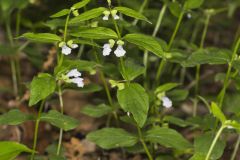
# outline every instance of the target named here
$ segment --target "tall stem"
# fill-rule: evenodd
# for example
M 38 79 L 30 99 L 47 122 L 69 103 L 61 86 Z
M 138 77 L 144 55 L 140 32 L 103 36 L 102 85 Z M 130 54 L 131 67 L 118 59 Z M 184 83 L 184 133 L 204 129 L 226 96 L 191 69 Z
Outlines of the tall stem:
M 63 102 L 62 93 L 61 84 L 59 81 L 58 86 L 58 91 L 60 106 L 61 114 L 64 114 L 64 109 Z M 57 153 L 55 154 L 59 155 L 61 150 L 62 141 L 63 133 L 63 129 L 60 129 L 59 140 L 58 142 Z
M 181 14 L 180 14 L 176 25 L 173 33 L 170 40 L 168 45 L 167 47 L 167 51 L 169 51 L 170 50 L 175 39 L 176 35 L 178 31 L 184 15 L 185 11 L 186 10 L 182 10 Z M 157 73 L 155 80 L 157 85 L 159 84 L 159 81 L 163 70 L 165 65 L 167 64 L 165 63 L 167 63 L 165 59 L 162 59 L 161 63 L 159 65 Z
M 144 0 L 138 12 L 141 13 L 143 13 L 144 9 L 146 6 L 148 2 L 148 0 Z M 134 26 L 138 23 L 139 19 L 135 19 L 132 23 L 133 27 Z
M 218 96 L 218 104 L 220 108 L 222 108 L 223 102 L 225 96 L 226 90 L 228 86 L 229 82 L 232 69 L 232 64 L 236 57 L 240 44 L 240 37 L 239 37 L 237 42 L 234 48 L 234 51 L 233 52 L 231 61 L 229 62 L 228 69 L 224 82 L 224 85 L 219 95 Z
M 146 153 L 149 159 L 149 160 L 153 160 L 153 158 L 144 140 L 142 134 L 141 129 L 137 126 L 138 133 L 140 141 L 143 146 Z
M 34 153 L 33 151 L 31 155 L 31 160 L 34 160 L 35 152 L 37 144 L 38 134 L 40 120 L 41 116 L 44 106 L 45 101 L 44 99 L 41 103 L 40 107 L 36 121 L 35 125 L 34 136 L 33 149 Z
M 13 58 L 10 59 L 11 67 L 12 77 L 13 85 L 14 93 L 17 97 L 18 93 L 18 87 L 17 72 L 16 68 L 15 59 Z M 7 35 L 11 46 L 13 47 L 14 45 L 13 37 L 12 32 L 10 26 L 10 19 L 8 19 L 6 23 L 6 25 Z
M 201 39 L 200 45 L 200 49 L 203 49 L 204 47 L 204 45 L 208 29 L 210 19 L 211 15 L 209 14 L 208 13 L 204 23 L 204 28 L 203 33 Z M 199 88 L 200 76 L 201 66 L 199 65 L 197 65 L 196 69 L 196 73 L 195 80 L 196 78 L 195 93 L 195 97 L 196 97 L 198 93 L 199 92 Z M 196 116 L 197 114 L 197 110 L 198 100 L 199 99 L 195 98 L 194 103 L 193 110 L 193 116 Z
M 209 159 L 216 144 L 218 139 L 220 136 L 225 127 L 226 126 L 221 126 L 221 127 L 217 133 L 210 147 L 210 149 L 209 149 L 206 157 L 205 160 L 209 160 Z
M 152 34 L 153 37 L 157 37 L 156 36 L 162 23 L 163 18 L 165 14 L 167 6 L 168 5 L 164 4 L 159 14 L 159 15 L 156 25 Z M 146 49 L 144 53 L 144 58 L 143 63 L 146 69 L 145 70 L 144 75 L 145 79 L 147 76 L 148 60 L 148 52 Z M 145 88 L 147 84 L 146 85 L 146 80 L 144 81 L 145 83 Z
M 240 135 L 238 135 L 238 138 L 234 148 L 234 150 L 231 156 L 231 160 L 234 160 L 236 157 L 237 152 L 239 148 L 240 142 Z

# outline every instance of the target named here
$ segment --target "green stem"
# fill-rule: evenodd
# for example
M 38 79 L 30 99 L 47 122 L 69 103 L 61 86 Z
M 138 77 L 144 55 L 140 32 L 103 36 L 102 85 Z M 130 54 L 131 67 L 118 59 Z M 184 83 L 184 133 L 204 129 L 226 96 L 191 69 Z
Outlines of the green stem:
M 31 160 L 34 160 L 35 152 L 37 144 L 38 134 L 39 126 L 41 115 L 41 114 L 43 111 L 45 101 L 44 99 L 41 103 L 40 108 L 39 110 L 37 119 L 35 125 L 34 136 L 33 149 L 34 153 L 33 151 L 31 155 Z
M 20 28 L 21 18 L 21 10 L 20 8 L 17 12 L 16 23 L 16 37 L 20 36 L 19 35 Z
M 153 158 L 144 140 L 142 134 L 141 129 L 137 126 L 138 133 L 140 141 L 143 146 L 146 153 L 149 159 L 149 160 L 153 160 Z
M 240 142 L 240 135 L 238 135 L 238 138 L 234 148 L 234 150 L 231 156 L 231 160 L 234 160 L 236 157 L 237 152 L 239 148 Z
M 182 10 L 181 14 L 179 15 L 178 20 L 173 33 L 170 40 L 168 45 L 167 47 L 167 51 L 169 51 L 170 50 L 175 39 L 176 35 L 178 31 L 184 15 L 185 11 L 186 10 Z M 159 65 L 157 73 L 155 80 L 157 85 L 159 84 L 159 81 L 165 65 L 167 64 L 165 63 L 167 63 L 165 59 L 162 59 L 161 63 Z
M 14 93 L 17 97 L 18 93 L 18 86 L 17 73 L 15 61 L 14 57 L 13 59 L 12 57 L 10 61 L 11 65 L 12 78 L 13 84 Z M 6 25 L 7 35 L 11 46 L 13 47 L 14 45 L 13 37 L 12 32 L 10 26 L 10 19 L 8 19 L 6 23 Z
M 203 33 L 201 39 L 200 45 L 200 49 L 203 49 L 204 47 L 204 45 L 208 29 L 209 23 L 211 17 L 210 13 L 209 15 L 208 13 L 204 23 L 204 28 Z M 200 65 L 197 65 L 196 69 L 196 73 L 195 80 L 196 78 L 195 93 L 195 98 L 199 92 L 200 79 L 200 75 L 201 67 Z M 197 114 L 197 109 L 198 101 L 196 97 L 195 99 L 193 109 L 193 116 L 196 116 Z
M 226 126 L 221 126 L 221 127 L 217 133 L 210 147 L 210 149 L 209 149 L 206 157 L 205 160 L 209 160 L 209 159 L 216 144 L 218 139 L 220 136 L 225 127 Z
M 156 25 L 152 34 L 153 37 L 157 37 L 156 36 L 162 23 L 163 18 L 165 14 L 167 6 L 168 5 L 164 4 L 159 14 L 159 15 Z M 145 79 L 146 79 L 147 76 L 148 60 L 148 52 L 146 49 L 144 53 L 144 58 L 143 63 L 146 69 L 145 70 L 144 75 Z M 146 81 L 146 80 L 145 81 L 145 87 L 147 86 Z
M 64 114 L 64 109 L 63 102 L 62 93 L 61 84 L 59 81 L 58 86 L 58 91 L 60 106 L 61 114 Z M 55 154 L 59 155 L 61 150 L 62 141 L 63 133 L 63 129 L 60 129 L 59 140 L 58 142 L 57 153 Z
M 141 13 L 143 13 L 144 9 L 146 6 L 148 2 L 148 0 L 144 0 L 144 1 L 141 6 L 138 12 Z M 135 19 L 132 23 L 133 27 L 134 26 L 138 23 L 139 19 Z
M 234 48 L 234 51 L 233 52 L 231 61 L 229 63 L 228 70 L 224 81 L 224 85 L 219 95 L 218 96 L 218 102 L 219 102 L 218 104 L 220 108 L 222 108 L 223 102 L 226 92 L 226 90 L 228 86 L 231 74 L 232 68 L 232 64 L 236 57 L 240 44 L 240 37 L 239 37 L 237 42 Z

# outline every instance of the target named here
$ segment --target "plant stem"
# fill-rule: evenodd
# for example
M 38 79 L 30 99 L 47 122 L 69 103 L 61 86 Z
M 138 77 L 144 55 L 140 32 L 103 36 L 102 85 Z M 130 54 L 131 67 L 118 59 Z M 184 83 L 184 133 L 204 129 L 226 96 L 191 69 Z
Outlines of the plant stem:
M 239 148 L 240 142 L 240 135 L 238 135 L 238 138 L 234 148 L 234 150 L 231 156 L 231 160 L 234 160 L 236 157 L 237 152 Z
M 20 28 L 21 18 L 21 11 L 22 11 L 20 8 L 17 12 L 16 23 L 16 37 L 20 36 L 19 35 Z
M 144 1 L 141 6 L 138 12 L 141 13 L 145 10 L 144 9 L 146 6 L 148 2 L 148 0 L 144 0 Z M 135 19 L 132 23 L 133 27 L 134 26 L 138 23 L 139 19 Z
M 34 160 L 35 152 L 37 144 L 38 134 L 39 125 L 42 111 L 43 111 L 45 101 L 44 99 L 41 103 L 40 108 L 39 110 L 37 119 L 35 125 L 34 136 L 33 149 L 34 153 L 33 151 L 31 155 L 31 160 Z
M 16 59 L 12 58 L 10 59 L 11 69 L 12 74 L 13 88 L 15 96 L 19 95 L 18 94 L 18 85 L 17 74 L 15 60 Z M 6 26 L 7 34 L 11 47 L 15 46 L 14 45 L 13 37 L 12 32 L 10 26 L 10 19 L 8 19 L 6 23 Z
M 156 36 L 162 23 L 163 18 L 165 14 L 167 6 L 168 5 L 164 4 L 159 14 L 159 15 L 156 25 L 152 34 L 153 37 L 157 37 Z M 145 70 L 144 75 L 145 80 L 147 76 L 148 60 L 148 53 L 149 53 L 146 49 L 144 53 L 144 58 L 143 63 L 146 69 Z M 144 83 L 145 87 L 147 86 L 146 79 Z
M 210 147 L 210 149 L 209 149 L 206 157 L 205 160 L 209 160 L 209 159 L 214 148 L 217 142 L 217 141 L 225 127 L 226 126 L 221 126 L 221 127 L 217 133 Z
M 169 51 L 171 49 L 173 42 L 175 39 L 176 35 L 178 31 L 184 15 L 185 11 L 186 10 L 182 10 L 180 16 L 179 14 L 178 20 L 173 33 L 170 40 L 168 45 L 167 47 L 167 51 Z M 161 63 L 159 65 L 157 73 L 155 80 L 157 85 L 159 84 L 159 81 L 165 65 L 167 64 L 165 63 L 167 63 L 165 59 L 162 59 Z
M 208 13 L 204 23 L 204 28 L 203 33 L 201 39 L 200 45 L 200 49 L 203 49 L 204 47 L 204 45 L 208 29 L 209 23 L 211 17 L 210 13 L 209 15 Z M 201 66 L 199 65 L 197 65 L 196 69 L 196 73 L 195 80 L 196 78 L 195 93 L 195 97 L 196 97 L 199 92 L 199 87 L 200 83 L 199 85 L 200 79 L 200 74 Z M 198 100 L 199 99 L 195 98 L 193 107 L 193 116 L 194 118 L 197 114 L 197 110 Z
M 59 81 L 58 86 L 58 91 L 60 106 L 61 114 L 64 114 L 64 109 L 63 102 L 62 93 L 61 84 Z M 55 154 L 59 155 L 61 150 L 62 139 L 63 135 L 63 129 L 60 129 L 59 140 L 58 142 L 57 153 Z
M 240 44 L 240 37 L 239 37 L 237 42 L 234 48 L 234 50 L 232 56 L 230 63 L 229 61 L 228 70 L 224 81 L 224 85 L 221 91 L 218 96 L 218 104 L 220 108 L 222 108 L 223 102 L 225 96 L 226 90 L 228 86 L 229 82 L 232 69 L 232 64 L 236 57 Z
M 149 159 L 149 160 L 153 160 L 153 158 L 144 140 L 142 134 L 141 129 L 137 126 L 138 133 L 140 141 L 142 144 L 147 155 Z

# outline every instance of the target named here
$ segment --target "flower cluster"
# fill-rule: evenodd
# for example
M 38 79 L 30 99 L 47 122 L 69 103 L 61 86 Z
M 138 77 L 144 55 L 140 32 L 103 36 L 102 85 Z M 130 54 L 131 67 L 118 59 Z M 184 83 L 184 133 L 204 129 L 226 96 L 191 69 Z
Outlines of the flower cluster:
M 118 57 L 123 57 L 126 53 L 126 52 L 123 47 L 124 43 L 122 40 L 118 40 L 117 43 L 118 46 L 117 47 L 115 51 L 114 50 L 114 54 Z M 110 38 L 109 43 L 104 44 L 103 49 L 103 56 L 107 56 L 110 55 L 111 52 L 113 47 L 114 47 L 115 43 L 115 42 L 112 38 L 111 40 Z
M 67 79 L 65 81 L 69 83 L 75 83 L 77 86 L 82 88 L 83 86 L 84 88 L 84 84 L 83 80 L 85 79 L 81 78 L 81 74 L 77 69 L 73 69 L 70 71 L 65 75 Z
M 67 55 L 71 54 L 72 50 L 73 49 L 74 49 L 78 48 L 78 44 L 74 44 L 72 40 L 68 41 L 67 43 L 63 42 L 59 43 L 59 47 L 62 48 L 61 53 L 65 55 Z
M 110 10 L 106 10 L 102 13 L 104 14 L 103 20 L 105 21 L 109 20 L 109 18 L 110 14 L 111 14 L 114 20 L 119 20 L 120 18 L 117 14 L 118 11 L 117 10 L 113 10 L 109 11 Z

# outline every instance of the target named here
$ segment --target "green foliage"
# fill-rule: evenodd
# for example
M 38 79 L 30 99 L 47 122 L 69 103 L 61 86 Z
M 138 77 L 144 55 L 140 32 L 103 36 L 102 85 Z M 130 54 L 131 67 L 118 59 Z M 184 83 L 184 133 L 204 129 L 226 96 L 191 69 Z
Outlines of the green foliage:
M 17 109 L 13 109 L 8 112 L 2 115 L 0 115 L 0 125 L 18 125 L 30 120 L 34 120 L 34 117 L 32 115 L 24 113 Z
M 149 23 L 151 23 L 145 16 L 138 12 L 132 9 L 125 7 L 115 7 L 114 9 L 125 15 L 129 16 L 130 17 L 134 17 L 132 18 L 139 19 L 145 21 Z
M 3 160 L 13 160 L 22 152 L 26 152 L 30 153 L 34 151 L 30 149 L 24 145 L 20 144 L 16 142 L 5 141 L 1 141 L 0 144 L 0 151 L 1 149 L 0 155 L 0 159 Z
M 82 0 L 79 2 L 74 4 L 73 7 L 75 9 L 79 9 L 87 5 L 91 0 Z
M 185 5 L 184 3 L 184 7 L 186 10 L 190 9 L 194 9 L 198 8 L 203 4 L 204 0 L 186 0 Z
M 61 37 L 58 36 L 54 34 L 48 33 L 26 33 L 21 36 L 21 37 L 25 38 L 31 41 L 43 43 L 51 43 L 58 42 L 62 40 Z
M 64 16 L 69 14 L 70 10 L 68 9 L 64 9 L 50 16 L 52 18 L 56 18 Z
M 71 117 L 67 116 L 64 115 L 54 110 L 52 110 L 47 113 L 42 114 L 40 118 L 41 121 L 44 121 L 49 123 L 52 124 L 52 125 L 62 129 L 65 131 L 67 131 L 71 130 L 75 128 L 79 125 L 79 121 Z
M 194 160 L 199 160 L 195 158 L 198 157 L 204 157 L 206 156 L 211 144 L 214 137 L 213 134 L 209 133 L 207 133 L 198 137 L 194 140 L 194 147 L 195 153 L 194 158 L 196 159 L 191 159 Z M 224 141 L 218 140 L 216 145 L 215 146 L 211 155 L 211 159 L 215 160 L 219 159 L 222 155 L 223 154 L 226 143 Z
M 159 42 L 154 38 L 153 37 L 141 34 L 128 34 L 123 38 L 127 41 L 136 45 L 141 48 L 148 50 L 148 51 L 153 53 L 157 56 L 159 57 L 163 57 L 164 55 L 162 48 Z
M 219 107 L 216 103 L 212 102 L 211 107 L 212 114 L 222 122 L 222 124 L 224 124 L 226 120 L 226 117 L 225 116 Z
M 116 33 L 116 32 L 111 29 L 103 27 L 93 27 L 95 28 L 84 29 L 77 32 L 71 33 L 72 36 L 77 37 L 85 38 L 96 39 L 117 39 L 118 37 Z
M 29 106 L 32 106 L 36 104 L 40 101 L 46 98 L 53 93 L 54 93 L 56 87 L 56 83 L 55 78 L 48 74 L 40 74 L 32 80 L 30 87 L 30 97 Z
M 105 149 L 110 149 L 122 147 L 129 147 L 135 145 L 137 142 L 138 138 L 122 129 L 118 128 L 105 128 L 91 133 L 87 135 L 87 139 L 95 143 L 101 147 Z
M 71 19 L 69 23 L 70 24 L 74 24 L 88 20 L 96 18 L 103 14 L 104 11 L 107 10 L 107 9 L 103 7 L 99 7 L 99 8 L 92 9 L 83 13 L 78 16 Z
M 149 98 L 143 87 L 141 85 L 134 83 L 130 84 L 126 84 L 125 88 L 122 90 L 118 90 L 117 95 L 117 96 L 119 103 L 124 111 L 126 112 L 130 112 L 133 116 L 139 127 L 143 127 L 146 121 L 148 113 L 149 107 Z
M 82 109 L 81 112 L 87 115 L 92 117 L 99 118 L 112 112 L 112 108 L 111 107 L 104 104 L 102 104 L 97 106 L 89 105 L 87 106 Z
M 149 141 L 153 143 L 158 143 L 163 146 L 167 147 L 171 147 L 180 150 L 184 150 L 190 148 L 191 148 L 191 144 L 185 139 L 184 140 L 183 136 L 176 131 L 172 129 L 168 128 L 165 128 L 155 127 L 149 130 L 148 130 L 145 137 L 147 141 Z

